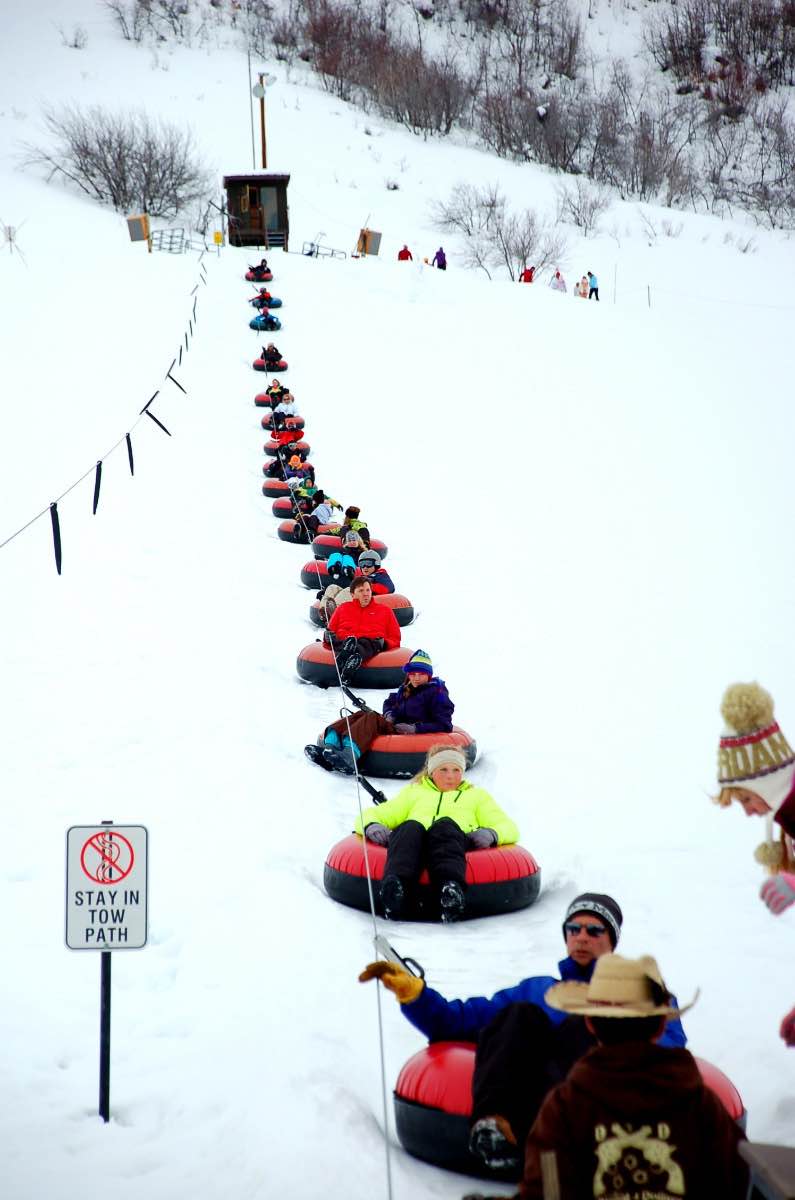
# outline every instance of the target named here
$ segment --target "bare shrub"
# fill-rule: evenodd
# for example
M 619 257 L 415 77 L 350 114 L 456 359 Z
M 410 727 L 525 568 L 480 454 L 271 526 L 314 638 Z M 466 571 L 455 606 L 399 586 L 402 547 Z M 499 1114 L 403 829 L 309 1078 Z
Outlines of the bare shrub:
M 573 184 L 560 184 L 557 189 L 557 212 L 558 220 L 573 224 L 582 230 L 583 236 L 587 237 L 596 232 L 601 218 L 611 207 L 611 197 L 605 189 L 589 184 L 583 177 L 577 177 Z
M 453 126 L 460 118 L 470 99 L 470 84 L 459 71 L 454 56 L 447 54 L 437 61 L 428 61 L 420 48 L 412 48 L 392 42 L 384 46 L 377 66 L 368 72 L 368 90 L 382 115 L 395 120 L 412 131 L 426 136 L 430 133 L 449 134 Z
M 579 15 L 573 12 L 566 0 L 555 0 L 549 7 L 541 56 L 541 65 L 552 74 L 565 76 L 573 80 L 578 72 L 581 56 L 582 26 Z
M 567 252 L 566 238 L 555 226 L 538 217 L 534 210 L 528 209 L 519 214 L 505 214 L 494 226 L 494 239 L 511 279 L 515 280 L 528 266 L 533 265 L 538 273 L 551 266 L 565 261 Z
M 45 125 L 55 144 L 54 150 L 27 146 L 26 162 L 47 168 L 50 178 L 60 174 L 94 199 L 122 211 L 140 209 L 158 217 L 172 217 L 207 192 L 209 176 L 198 159 L 192 135 L 164 122 L 153 123 L 144 112 L 115 115 L 95 106 L 89 109 L 44 110 Z
M 285 62 L 289 67 L 298 53 L 298 37 L 295 22 L 288 17 L 280 17 L 274 20 L 271 29 L 271 39 L 274 47 L 276 60 Z
M 437 201 L 431 207 L 431 216 L 436 227 L 444 231 L 457 233 L 464 238 L 464 262 L 466 266 L 482 269 L 490 279 L 491 271 L 499 260 L 499 251 L 493 236 L 493 226 L 504 218 L 505 200 L 496 184 L 480 187 L 470 184 L 458 184 L 454 188 L 448 201 Z
M 703 72 L 703 56 L 706 43 L 709 14 L 709 0 L 683 0 L 683 2 L 651 17 L 644 30 L 644 43 L 662 71 L 671 70 L 679 81 L 701 80 Z
M 118 27 L 124 39 L 140 43 L 143 39 L 149 25 L 149 5 L 148 0 L 103 0 L 104 6 L 113 16 Z
M 67 33 L 63 27 L 59 26 L 58 31 L 60 35 L 62 43 L 65 47 L 77 49 L 83 49 L 87 45 L 88 37 L 86 30 L 80 25 L 73 26 L 72 33 Z
M 439 229 L 459 234 L 463 239 L 465 265 L 481 269 L 491 278 L 491 272 L 497 265 L 504 265 L 513 281 L 529 265 L 535 265 L 537 272 L 565 257 L 566 241 L 558 230 L 541 219 L 530 209 L 517 214 L 508 211 L 505 199 L 496 183 L 479 187 L 469 184 L 459 184 L 454 188 L 448 201 L 436 203 L 432 208 L 432 218 Z
M 274 12 L 269 0 L 245 0 L 245 34 L 249 48 L 253 54 L 265 58 L 269 56 L 271 44 L 275 41 Z M 283 24 L 287 23 L 283 17 Z

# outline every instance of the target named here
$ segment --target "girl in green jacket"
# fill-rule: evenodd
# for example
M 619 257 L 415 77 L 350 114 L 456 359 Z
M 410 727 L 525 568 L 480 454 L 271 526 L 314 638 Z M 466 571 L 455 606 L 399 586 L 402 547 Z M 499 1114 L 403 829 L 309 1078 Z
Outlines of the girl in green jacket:
M 356 823 L 356 832 L 363 833 L 369 841 L 387 848 L 387 858 L 380 893 L 385 915 L 388 919 L 399 919 L 423 870 L 427 868 L 432 886 L 438 897 L 442 922 L 455 921 L 462 915 L 465 903 L 466 852 L 518 841 L 518 827 L 499 807 L 488 792 L 463 780 L 466 763 L 463 751 L 448 745 L 436 745 L 429 750 L 424 768 L 410 783 L 386 803 L 367 809 Z

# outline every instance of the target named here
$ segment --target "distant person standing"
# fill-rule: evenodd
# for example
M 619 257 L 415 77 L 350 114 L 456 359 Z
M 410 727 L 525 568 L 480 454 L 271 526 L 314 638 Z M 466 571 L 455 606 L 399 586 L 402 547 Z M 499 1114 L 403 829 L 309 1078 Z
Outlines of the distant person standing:
M 442 247 L 439 247 L 432 261 L 432 265 L 438 269 L 444 271 L 447 265 L 445 253 Z
M 534 283 L 534 273 L 535 269 L 533 265 L 525 268 L 519 276 L 519 282 L 526 283 Z
M 590 271 L 587 272 L 589 289 L 588 299 L 594 298 L 597 302 L 599 301 L 598 284 L 598 278 Z
M 413 256 L 407 245 L 405 243 L 402 248 L 398 253 L 398 261 L 413 261 Z

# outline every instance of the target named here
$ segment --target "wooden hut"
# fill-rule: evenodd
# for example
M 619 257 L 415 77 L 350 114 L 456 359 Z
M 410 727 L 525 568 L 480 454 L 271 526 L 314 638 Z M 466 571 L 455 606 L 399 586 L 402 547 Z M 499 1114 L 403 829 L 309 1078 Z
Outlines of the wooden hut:
M 290 179 L 289 175 L 255 172 L 255 173 L 225 176 L 223 180 L 227 198 L 226 204 L 229 227 L 228 241 L 235 246 L 279 247 L 288 250 L 289 218 L 287 196 L 287 189 Z

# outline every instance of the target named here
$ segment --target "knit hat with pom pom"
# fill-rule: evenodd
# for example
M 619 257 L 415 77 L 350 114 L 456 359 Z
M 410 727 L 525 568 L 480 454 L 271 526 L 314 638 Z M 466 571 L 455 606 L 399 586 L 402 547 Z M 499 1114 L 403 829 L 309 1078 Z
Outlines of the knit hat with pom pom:
M 795 755 L 774 718 L 774 703 L 772 697 L 757 682 L 733 684 L 726 689 L 721 704 L 721 712 L 727 728 L 720 740 L 718 755 L 718 783 L 721 788 L 742 787 L 758 795 L 776 812 L 792 790 L 795 773 Z

